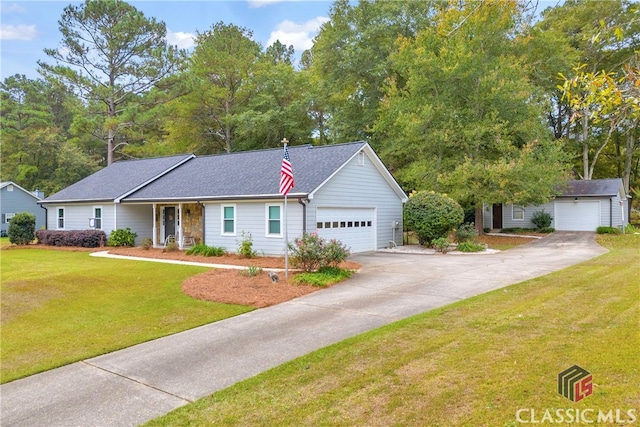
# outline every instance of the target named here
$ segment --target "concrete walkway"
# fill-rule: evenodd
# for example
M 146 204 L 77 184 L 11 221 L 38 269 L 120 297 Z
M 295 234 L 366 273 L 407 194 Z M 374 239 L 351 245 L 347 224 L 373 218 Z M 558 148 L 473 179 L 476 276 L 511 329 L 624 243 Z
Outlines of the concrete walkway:
M 469 297 L 562 269 L 605 253 L 606 249 L 595 244 L 593 233 L 555 233 L 550 236 L 512 250 L 484 256 L 462 255 L 430 255 L 375 253 L 359 254 L 351 258 L 363 265 L 362 271 L 345 283 L 278 305 L 258 310 L 208 325 L 11 382 L 0 387 L 1 426 L 134 426 L 271 368 L 325 346 L 407 317 Z

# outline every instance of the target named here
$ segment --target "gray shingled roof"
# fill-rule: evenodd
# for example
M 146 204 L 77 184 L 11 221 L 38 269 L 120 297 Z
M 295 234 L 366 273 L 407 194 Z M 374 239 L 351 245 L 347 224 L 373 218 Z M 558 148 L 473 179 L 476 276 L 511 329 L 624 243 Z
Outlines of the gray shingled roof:
M 201 199 L 279 196 L 280 168 L 283 156 L 283 148 L 198 157 L 123 199 L 124 202 L 143 201 L 158 201 L 176 199 Z M 305 195 L 311 193 L 365 146 L 365 142 L 320 146 L 305 145 L 288 147 L 293 169 L 295 186 L 288 195 L 300 194 Z
M 145 183 L 158 177 L 194 156 L 192 154 L 175 156 L 137 160 L 119 161 L 112 164 L 66 188 L 44 199 L 43 203 L 78 201 L 113 201 L 125 195 Z
M 579 180 L 568 181 L 566 186 L 562 192 L 562 196 L 570 197 L 585 196 L 614 196 L 618 194 L 622 185 L 622 181 L 619 177 L 614 179 Z

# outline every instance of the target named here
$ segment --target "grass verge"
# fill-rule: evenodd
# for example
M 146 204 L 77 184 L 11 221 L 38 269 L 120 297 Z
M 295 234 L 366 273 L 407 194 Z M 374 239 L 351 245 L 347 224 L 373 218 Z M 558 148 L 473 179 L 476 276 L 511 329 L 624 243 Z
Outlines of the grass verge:
M 343 425 L 518 426 L 517 411 L 524 408 L 520 418 L 531 421 L 533 412 L 539 423 L 545 410 L 570 409 L 620 410 L 621 417 L 628 421 L 627 410 L 634 409 L 637 417 L 640 398 L 639 308 L 640 288 L 638 284 L 640 235 L 599 236 L 598 241 L 611 250 L 607 254 L 568 269 L 459 302 L 347 340 L 315 352 L 235 385 L 150 422 L 150 426 L 233 425 L 269 426 L 274 425 Z M 557 393 L 557 374 L 576 363 L 593 374 L 594 394 L 575 404 Z
M 181 292 L 181 284 L 186 278 L 208 270 L 200 267 L 147 263 L 90 257 L 87 252 L 69 252 L 35 249 L 3 250 L 0 258 L 2 299 L 1 303 L 0 378 L 2 383 L 56 367 L 233 316 L 254 309 L 250 307 L 208 302 L 190 298 Z

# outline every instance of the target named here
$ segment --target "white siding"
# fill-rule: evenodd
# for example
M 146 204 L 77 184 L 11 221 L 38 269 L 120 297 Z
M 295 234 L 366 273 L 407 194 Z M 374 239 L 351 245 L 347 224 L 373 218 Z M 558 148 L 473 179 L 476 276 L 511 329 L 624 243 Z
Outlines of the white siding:
M 503 205 L 502 214 L 503 218 L 502 219 L 503 228 L 536 228 L 536 226 L 530 221 L 535 212 L 541 211 L 543 210 L 548 213 L 553 217 L 554 215 L 554 202 L 550 202 L 546 204 L 538 206 L 531 205 L 524 208 L 524 220 L 512 220 L 513 205 Z M 553 221 L 551 226 L 553 227 Z
M 118 204 L 117 207 L 117 228 L 122 229 L 130 228 L 133 232 L 137 233 L 136 245 L 140 245 L 144 239 L 153 237 L 153 224 L 154 220 L 153 215 L 153 205 Z
M 224 247 L 228 252 L 236 253 L 242 238 L 242 232 L 250 233 L 253 243 L 253 248 L 260 255 L 273 255 L 280 256 L 284 255 L 285 248 L 284 231 L 282 237 L 266 237 L 266 205 L 283 203 L 283 199 L 278 200 L 250 201 L 227 201 L 219 203 L 205 203 L 205 243 L 209 246 L 215 246 Z M 302 206 L 294 199 L 289 199 L 287 205 L 288 238 L 290 242 L 296 237 L 302 235 Z M 222 234 L 221 205 L 229 205 L 234 203 L 236 207 L 236 236 L 227 236 Z
M 582 202 L 599 202 L 599 226 L 623 227 L 628 221 L 626 217 L 627 208 L 626 204 L 620 204 L 620 197 L 616 196 L 611 198 L 593 197 L 579 197 L 576 203 L 576 207 Z M 560 197 L 542 206 L 529 206 L 525 207 L 525 217 L 524 221 L 516 221 L 512 220 L 512 205 L 503 205 L 503 228 L 513 228 L 517 227 L 528 228 L 535 228 L 535 226 L 531 221 L 531 217 L 535 212 L 543 209 L 553 217 L 551 227 L 558 228 L 556 222 L 557 203 L 573 204 L 576 197 Z M 485 225 L 487 222 L 487 216 L 490 216 L 491 212 L 485 212 Z M 570 229 L 564 224 L 560 228 Z M 567 209 L 567 204 L 562 206 Z M 624 220 L 623 219 L 623 210 L 624 208 Z
M 375 167 L 369 157 L 364 155 L 364 165 L 358 165 L 358 155 L 348 163 L 321 188 L 317 191 L 307 207 L 307 232 L 316 231 L 316 209 L 322 207 L 337 208 L 341 207 L 362 208 L 370 208 L 375 209 L 375 231 L 375 249 L 388 247 L 391 240 L 395 237 L 396 244 L 402 245 L 402 216 L 403 208 L 402 201 Z M 392 223 L 398 222 L 398 228 L 392 228 Z
M 73 204 L 47 205 L 48 215 L 48 229 L 53 230 L 57 230 L 57 214 L 58 208 L 64 208 L 65 212 L 65 223 L 64 230 L 87 230 L 92 229 L 89 224 L 89 219 L 94 217 L 94 207 L 98 206 L 102 207 L 102 224 L 101 229 L 109 236 L 110 232 L 114 229 L 114 203 L 91 203 L 89 204 Z

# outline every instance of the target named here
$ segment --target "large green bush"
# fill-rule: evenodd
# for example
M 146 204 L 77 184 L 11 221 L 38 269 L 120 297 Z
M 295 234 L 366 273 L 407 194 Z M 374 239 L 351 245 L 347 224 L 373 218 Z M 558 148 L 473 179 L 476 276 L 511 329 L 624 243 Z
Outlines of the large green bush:
M 135 246 L 135 240 L 137 236 L 137 233 L 131 231 L 131 229 L 127 227 L 126 229 L 122 229 L 112 230 L 109 237 L 107 242 L 108 246 L 118 247 L 121 246 L 127 246 L 131 247 Z
M 461 206 L 454 200 L 444 195 L 432 192 L 423 191 L 412 196 L 405 205 L 404 209 L 406 226 L 408 230 L 415 232 L 417 238 L 421 245 L 430 244 L 437 239 L 442 237 L 446 238 L 451 231 L 463 221 L 464 217 L 464 212 Z
M 35 227 L 36 219 L 35 215 L 25 212 L 15 214 L 11 220 L 8 229 L 8 236 L 11 243 L 19 245 L 24 245 L 28 244 L 35 239 Z
M 551 214 L 542 209 L 541 211 L 536 211 L 532 216 L 531 221 L 539 230 L 546 229 L 550 228 L 551 224 L 553 218 L 552 218 Z

